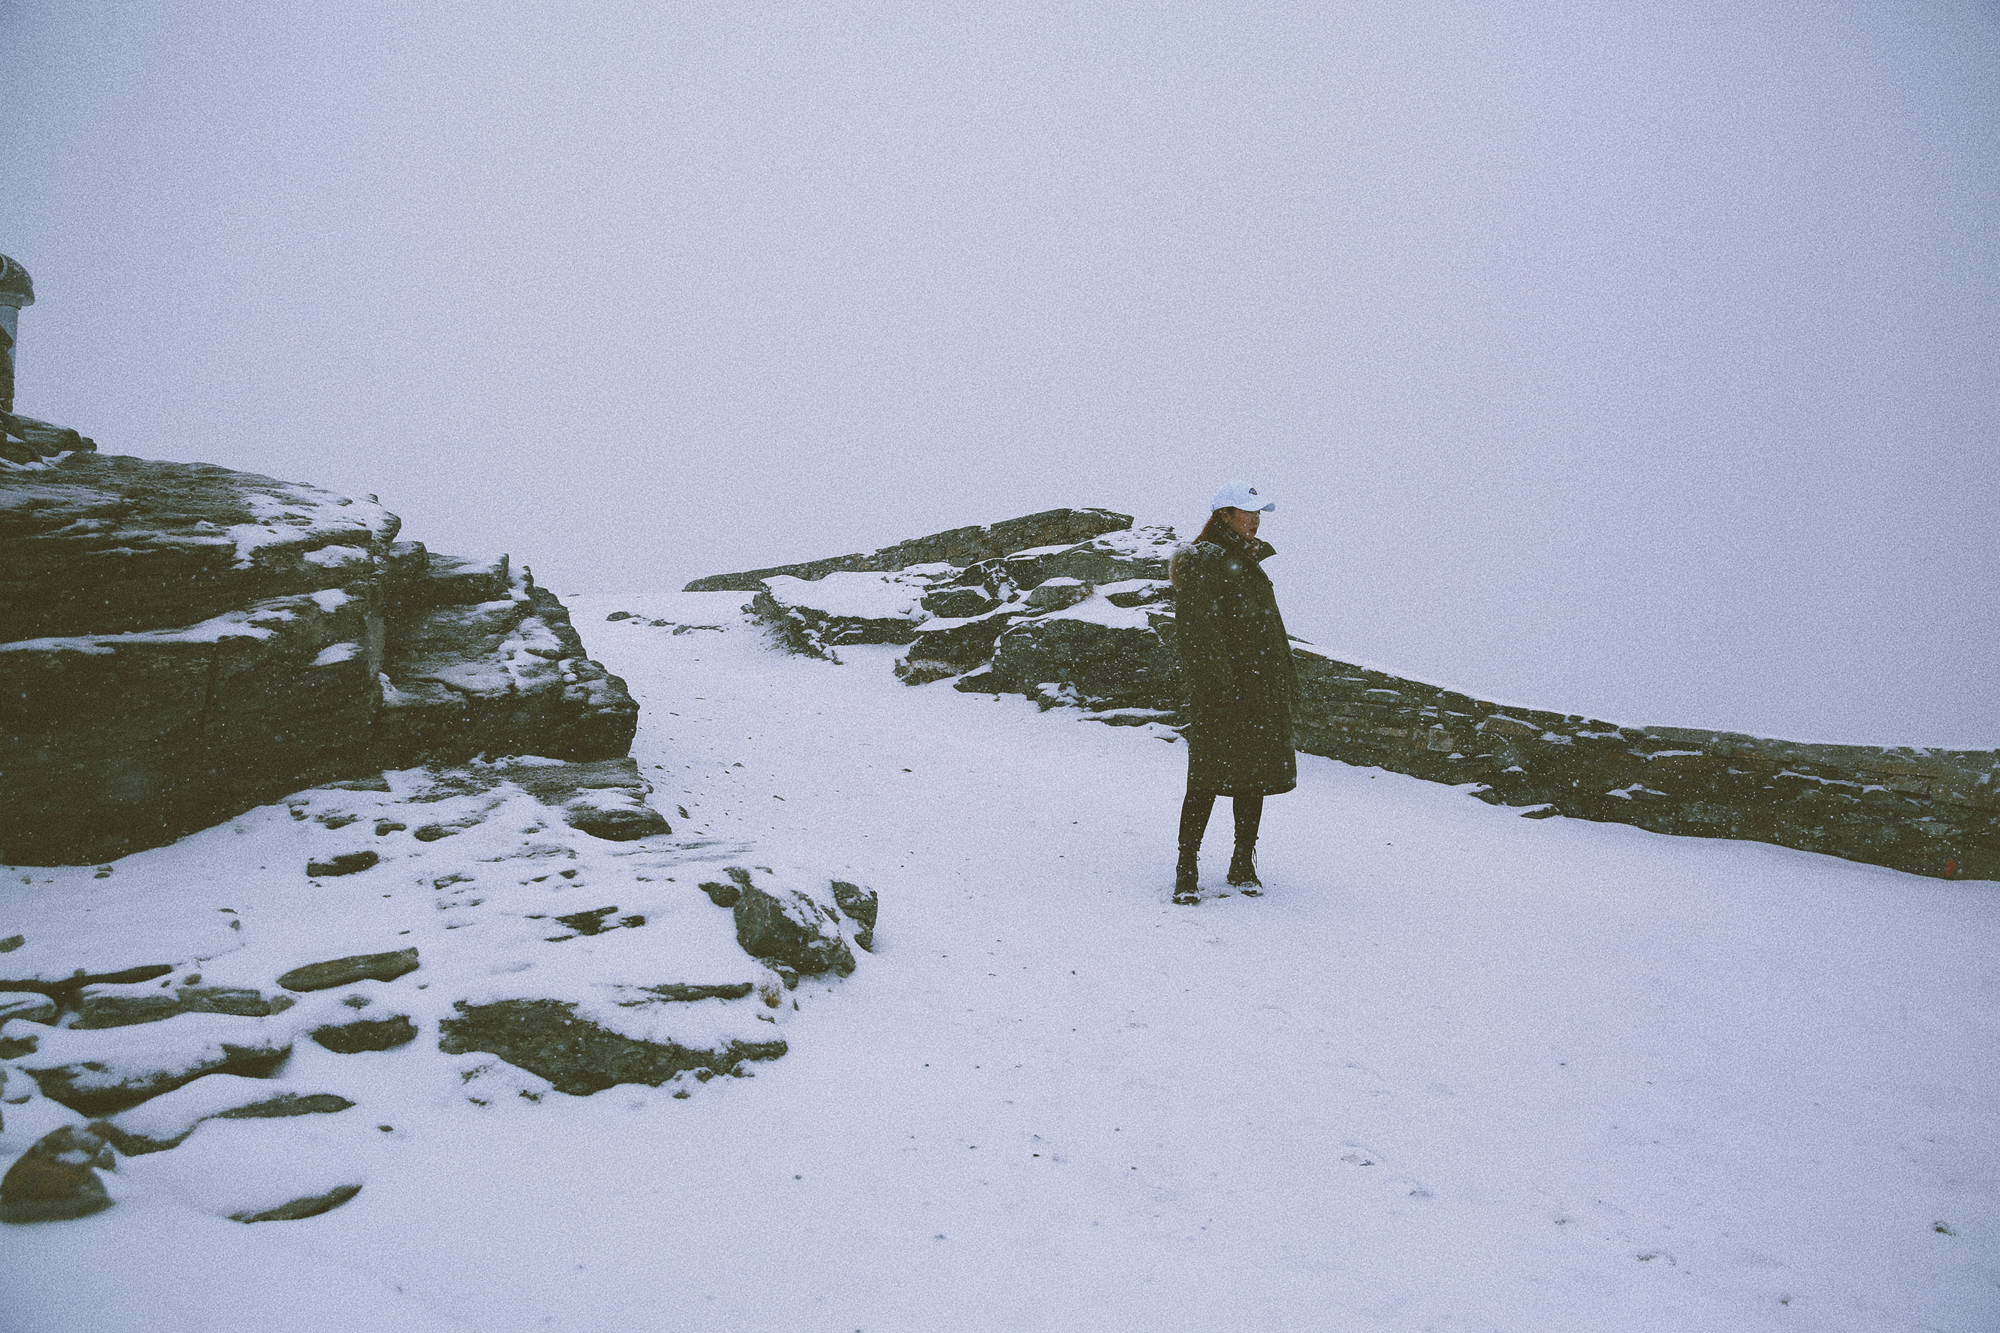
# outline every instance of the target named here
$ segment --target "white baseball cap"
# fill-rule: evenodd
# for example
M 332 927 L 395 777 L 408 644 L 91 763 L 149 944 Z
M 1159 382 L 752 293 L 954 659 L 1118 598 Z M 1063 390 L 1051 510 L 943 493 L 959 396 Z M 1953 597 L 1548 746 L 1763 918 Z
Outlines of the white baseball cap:
M 1242 481 L 1233 481 L 1226 484 L 1216 493 L 1210 511 L 1231 508 L 1252 511 L 1273 512 L 1277 507 L 1274 501 L 1267 501 L 1254 486 Z

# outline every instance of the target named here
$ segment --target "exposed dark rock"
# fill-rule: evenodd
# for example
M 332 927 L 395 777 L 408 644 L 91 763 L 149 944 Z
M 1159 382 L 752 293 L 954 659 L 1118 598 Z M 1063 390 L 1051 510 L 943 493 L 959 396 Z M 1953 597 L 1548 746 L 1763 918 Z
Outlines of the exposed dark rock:
M 746 885 L 734 905 L 737 942 L 751 957 L 775 961 L 803 974 L 816 975 L 830 971 L 846 976 L 854 970 L 855 962 L 826 908 L 794 889 L 774 893 Z
M 215 1118 L 224 1119 L 288 1117 L 310 1114 L 332 1113 L 351 1108 L 356 1104 L 343 1097 L 331 1093 L 299 1094 L 287 1092 L 270 1098 L 215 1113 Z
M 699 578 L 686 585 L 684 591 L 758 591 L 766 578 L 784 575 L 812 581 L 835 572 L 893 572 L 919 565 L 943 563 L 961 567 L 996 556 L 1032 547 L 1078 543 L 1105 533 L 1130 528 L 1133 519 L 1101 509 L 1056 509 L 988 525 L 958 528 L 917 538 L 868 554 L 855 554 L 784 566 Z
M 872 941 L 878 913 L 878 897 L 876 891 L 851 883 L 836 880 L 831 882 L 831 888 L 838 908 L 860 927 L 855 934 L 855 943 L 865 950 L 872 950 Z
M 253 988 L 190 985 L 179 988 L 176 993 L 182 1010 L 188 1012 L 202 1012 L 259 1017 L 281 1012 L 296 1002 L 288 995 L 267 996 Z
M 717 907 L 733 908 L 742 896 L 743 888 L 735 883 L 710 881 L 699 884 L 700 888 Z
M 31 1030 L 22 1031 L 29 1026 L 25 1022 L 15 1025 L 13 1034 L 9 1035 L 6 1030 L 8 1024 L 0 1021 L 0 1060 L 12 1060 L 35 1054 L 39 1048 L 39 1036 Z
M 992 691 L 1036 695 L 1044 684 L 1073 687 L 1078 702 L 1090 707 L 1134 707 L 1171 711 L 1179 707 L 1181 690 L 1178 662 L 1168 629 L 1172 621 L 1162 614 L 1134 611 L 1135 625 L 1113 626 L 1090 620 L 1056 615 L 1022 621 L 999 639 L 986 687 Z
M 290 1041 L 259 1030 L 243 1032 L 241 1040 L 232 1040 L 212 1028 L 168 1030 L 165 1024 L 157 1026 L 162 1036 L 143 1050 L 99 1051 L 94 1058 L 81 1058 L 50 1065 L 22 1064 L 44 1095 L 87 1117 L 116 1113 L 212 1073 L 224 1072 L 253 1077 L 268 1077 L 290 1053 Z M 189 1016 L 182 1016 L 178 1023 L 195 1021 Z
M 610 927 L 608 919 L 619 910 L 614 905 L 561 916 L 554 918 L 581 935 L 596 935 Z
M 949 586 L 928 591 L 921 599 L 921 606 L 933 616 L 939 618 L 962 619 L 978 616 L 997 607 L 1000 602 L 977 587 Z
M 963 671 L 989 660 L 1000 635 L 1029 612 L 1024 605 L 1014 604 L 1001 607 L 970 619 L 955 621 L 934 620 L 920 625 L 906 656 L 911 663 L 928 662 L 943 664 Z
M 357 873 L 371 868 L 380 861 L 380 854 L 370 848 L 336 855 L 322 860 L 308 860 L 307 875 L 317 877 L 331 877 Z
M 230 1220 L 247 1223 L 267 1222 L 277 1220 L 297 1220 L 323 1214 L 345 1203 L 358 1195 L 362 1188 L 357 1182 L 338 1186 L 322 1194 L 295 1199 L 270 1210 L 232 1214 Z
M 49 465 L 59 460 L 63 454 L 96 451 L 95 442 L 73 430 L 12 413 L 4 404 L 11 394 L 0 393 L 0 459 L 16 465 Z
M 101 1137 L 86 1130 L 66 1126 L 46 1135 L 21 1156 L 0 1179 L 0 1222 L 19 1224 L 80 1218 L 108 1208 L 112 1202 L 95 1170 L 115 1168 L 112 1150 Z
M 647 837 L 672 833 L 671 827 L 660 813 L 645 803 L 641 795 L 622 794 L 617 797 L 606 796 L 575 802 L 564 810 L 564 819 L 569 826 L 592 836 L 613 841 L 631 841 Z
M 455 1004 L 459 1016 L 442 1021 L 439 1049 L 447 1053 L 487 1052 L 548 1080 L 559 1091 L 581 1097 L 624 1082 L 658 1086 L 682 1072 L 706 1070 L 716 1074 L 734 1074 L 745 1060 L 770 1060 L 785 1054 L 784 1041 L 751 1042 L 731 1041 L 718 1050 L 692 1050 L 675 1044 L 641 1041 L 611 1031 L 576 1015 L 574 1003 L 542 999 L 501 1001 L 483 1005 Z
M 389 767 L 464 760 L 482 752 L 593 759 L 624 754 L 636 723 L 636 707 L 621 683 L 588 659 L 561 603 L 505 561 L 463 562 L 394 539 L 399 520 L 372 502 L 210 466 L 80 454 L 41 470 L 0 470 L 0 753 L 0 861 L 22 864 L 89 863 L 161 843 L 289 792 Z
M 395 1015 L 385 1018 L 326 1025 L 314 1029 L 310 1035 L 315 1042 L 327 1050 L 343 1054 L 388 1050 L 408 1043 L 417 1036 L 417 1027 L 408 1015 Z
M 0 940 L 0 953 L 11 952 L 21 947 L 27 942 L 24 935 L 16 934 Z
M 706 984 L 696 983 L 670 983 L 646 986 L 619 986 L 618 991 L 634 996 L 616 1001 L 622 1008 L 660 1002 L 688 1002 L 709 999 L 732 1000 L 746 998 L 753 990 L 753 983 L 744 981 L 733 983 Z
M 1074 606 L 1088 598 L 1092 590 L 1091 585 L 1075 578 L 1062 577 L 1047 580 L 1035 586 L 1026 596 L 1026 604 L 1032 609 L 1043 611 L 1059 611 Z
M 21 991 L 0 991 L 0 1025 L 12 1019 L 21 1019 L 37 1023 L 52 1024 L 57 1017 L 58 1007 L 56 1001 L 48 995 L 37 992 Z
M 275 983 L 284 989 L 301 992 L 312 992 L 353 984 L 362 980 L 392 981 L 419 968 L 419 950 L 412 947 L 403 950 L 353 956 L 302 966 L 282 974 Z
M 78 1015 L 72 1026 L 78 1029 L 99 1029 L 155 1022 L 171 1017 L 184 1010 L 178 995 L 156 989 L 139 990 L 132 987 L 100 984 L 84 987 L 79 998 Z
M 839 572 L 809 583 L 787 576 L 772 577 L 750 602 L 750 610 L 767 624 L 790 651 L 836 660 L 835 648 L 860 644 L 900 644 L 910 642 L 926 612 L 919 602 L 927 582 L 911 575 Z
M 153 1102 L 134 1114 L 146 1116 L 148 1122 L 143 1130 L 115 1119 L 94 1121 L 89 1128 L 127 1157 L 168 1150 L 185 1141 L 201 1124 L 210 1119 L 274 1118 L 333 1113 L 351 1108 L 355 1103 L 332 1093 L 302 1094 L 287 1090 L 258 1093 L 242 1104 L 211 1110 L 190 1110 L 164 1123 L 155 1111 L 180 1093 Z M 198 1086 L 205 1087 L 221 1080 L 206 1080 Z

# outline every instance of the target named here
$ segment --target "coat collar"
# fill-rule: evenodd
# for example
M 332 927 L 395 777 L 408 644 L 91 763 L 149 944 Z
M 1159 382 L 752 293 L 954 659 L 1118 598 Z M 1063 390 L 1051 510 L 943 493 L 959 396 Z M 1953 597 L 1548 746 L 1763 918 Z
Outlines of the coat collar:
M 1260 563 L 1275 553 L 1275 548 L 1259 538 L 1245 538 L 1225 527 L 1218 536 L 1218 544 L 1228 553 L 1245 557 L 1255 563 Z

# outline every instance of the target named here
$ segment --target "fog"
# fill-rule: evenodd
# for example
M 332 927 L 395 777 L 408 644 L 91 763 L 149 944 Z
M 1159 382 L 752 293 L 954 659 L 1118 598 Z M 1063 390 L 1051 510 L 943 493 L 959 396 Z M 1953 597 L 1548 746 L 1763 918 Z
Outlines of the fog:
M 34 274 L 39 302 L 22 313 L 18 410 L 85 430 L 108 452 L 197 460 L 379 496 L 434 550 L 513 554 L 559 593 L 672 587 L 700 574 L 838 553 L 1060 505 L 1102 505 L 1192 531 L 1218 483 L 1240 475 L 1276 496 L 1271 569 L 1291 628 L 1342 656 L 1494 698 L 1636 723 L 1714 726 L 1813 741 L 2000 746 L 1995 500 L 2000 498 L 2000 11 L 1990 4 L 1604 0 L 1538 3 L 1014 3 L 96 4 L 19 0 L 0 9 L 0 246 Z

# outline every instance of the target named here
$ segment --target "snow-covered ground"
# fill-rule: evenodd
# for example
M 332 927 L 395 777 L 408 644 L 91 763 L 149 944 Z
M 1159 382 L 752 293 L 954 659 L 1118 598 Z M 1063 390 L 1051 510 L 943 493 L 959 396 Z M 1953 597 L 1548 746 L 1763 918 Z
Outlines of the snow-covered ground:
M 643 703 L 636 754 L 690 859 L 747 843 L 761 862 L 850 871 L 882 897 L 876 948 L 845 981 L 802 985 L 782 1028 L 792 1052 L 743 1078 L 669 1089 L 471 1100 L 430 1032 L 399 1051 L 306 1055 L 362 1105 L 319 1123 L 226 1121 L 106 1179 L 119 1205 L 92 1218 L 0 1230 L 0 1326 L 8 1330 L 718 1330 L 1611 1330 L 1989 1330 L 2000 1321 L 2000 893 L 1757 844 L 1665 838 L 1623 826 L 1526 820 L 1439 785 L 1302 756 L 1300 790 L 1269 802 L 1261 860 L 1270 892 L 1176 908 L 1166 900 L 1185 751 L 1163 734 L 892 679 L 889 648 L 842 648 L 843 666 L 773 653 L 725 594 L 573 599 L 586 642 Z M 202 1174 L 319 1154 L 367 1177 L 353 1202 L 311 1220 L 243 1226 L 201 1209 Z M 89 870 L 37 872 L 0 898 L 0 936 L 57 890 L 85 896 L 136 872 L 216 884 L 215 830 L 127 861 L 102 883 Z M 339 920 L 299 911 L 286 919 L 301 956 L 347 952 Z M 426 874 L 476 855 L 470 834 L 426 845 Z M 1229 834 L 1218 809 L 1204 868 L 1218 889 Z M 609 611 L 729 628 L 675 632 Z M 619 935 L 672 951 L 661 922 Z M 648 880 L 652 912 L 674 911 L 672 893 Z M 585 875 L 613 875 L 610 850 Z

